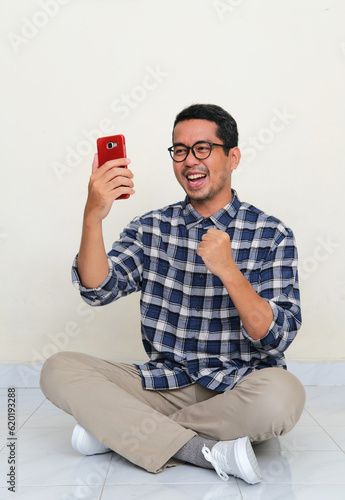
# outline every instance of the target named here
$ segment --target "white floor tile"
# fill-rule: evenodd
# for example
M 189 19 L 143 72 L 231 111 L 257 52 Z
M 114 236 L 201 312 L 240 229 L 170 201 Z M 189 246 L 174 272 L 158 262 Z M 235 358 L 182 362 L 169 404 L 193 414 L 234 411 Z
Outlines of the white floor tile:
M 1 435 L 0 433 L 0 451 L 6 446 L 7 442 L 7 435 L 2 433 Z
M 345 410 L 341 411 L 337 410 L 333 410 L 329 408 L 322 408 L 320 409 L 310 410 L 313 416 L 322 427 L 329 426 L 339 426 L 344 425 L 345 419 Z
M 332 406 L 339 406 L 344 409 L 345 391 L 345 386 L 306 386 L 305 388 L 307 396 L 306 403 L 306 409 L 308 410 L 309 407 L 318 407 L 323 404 L 331 402 Z
M 48 400 L 46 399 L 40 406 L 39 410 L 61 410 L 58 408 L 52 403 Z
M 304 426 L 319 425 L 315 420 L 307 411 L 308 410 L 304 410 L 302 413 L 302 414 L 299 421 L 298 420 L 297 426 Z
M 190 465 L 184 465 L 169 468 L 158 474 L 152 474 L 129 462 L 117 454 L 113 455 L 106 482 L 106 484 L 161 484 L 165 483 L 170 484 L 182 483 L 185 484 L 190 483 L 214 483 L 219 484 L 220 478 L 214 470 L 200 468 Z M 233 482 L 235 484 L 236 480 L 230 477 L 229 483 Z
M 262 483 L 257 485 L 248 485 L 244 483 L 241 483 L 240 488 L 243 500 L 323 500 L 327 499 L 332 500 L 344 500 L 344 486 L 328 484 L 324 485 L 294 484 L 290 485 L 280 484 L 275 485 Z
M 339 451 L 339 447 L 329 435 L 319 426 L 314 426 L 309 427 L 303 426 L 297 426 L 287 434 L 278 438 L 274 438 L 254 446 L 255 451 L 267 451 L 282 450 L 289 451 L 287 450 L 306 451 Z
M 81 485 L 79 486 L 32 486 L 34 487 L 26 486 L 21 486 L 16 488 L 15 493 L 9 492 L 8 493 L 7 488 L 0 488 L 0 500 L 69 500 L 75 500 L 79 499 L 88 500 L 98 500 L 100 499 L 103 486 L 97 486 Z
M 58 428 L 42 427 L 41 429 L 37 428 L 24 428 L 19 431 L 17 435 L 17 447 L 20 453 L 55 453 L 64 452 L 75 453 L 71 445 L 71 436 L 72 430 L 65 427 Z
M 27 425 L 29 420 L 31 416 L 35 414 L 35 410 L 22 410 L 22 412 L 16 412 L 15 427 L 15 433 L 19 433 L 17 432 L 24 426 L 22 425 Z M 1 431 L 6 432 L 8 428 L 8 419 L 7 414 L 0 417 L 0 427 Z
M 111 454 L 100 455 L 89 457 L 84 457 L 76 453 L 61 453 L 18 453 L 16 466 L 18 487 L 28 486 L 69 485 L 92 485 L 94 486 L 103 484 L 107 473 Z M 5 451 L 0 454 L 0 486 L 6 486 L 6 475 L 8 471 L 7 454 Z
M 267 483 L 296 484 L 332 484 L 345 485 L 345 456 L 342 451 L 283 451 L 281 452 L 257 452 L 256 454 L 262 475 L 263 481 Z M 345 486 L 343 487 L 345 492 Z
M 233 482 L 223 482 L 220 478 L 218 484 L 165 484 L 155 485 L 151 484 L 139 485 L 106 485 L 102 495 L 102 500 L 111 500 L 118 499 L 125 500 L 129 499 L 152 500 L 237 500 L 241 498 L 238 486 Z
M 26 428 L 48 428 L 50 427 L 73 428 L 77 423 L 74 417 L 58 409 L 53 410 L 51 409 L 42 409 L 41 407 L 33 413 L 27 421 L 25 425 Z
M 329 435 L 338 445 L 344 452 L 345 450 L 345 423 L 341 426 L 325 426 L 325 430 Z
M 306 388 L 307 398 L 305 407 L 309 414 L 322 426 L 331 425 L 344 425 L 345 419 L 345 386 L 335 387 L 327 387 L 311 386 Z
M 46 399 L 40 389 L 16 389 L 16 411 L 21 411 L 29 409 L 35 409 L 41 405 Z
M 2 363 L 0 366 L 0 374 L 1 386 L 2 388 L 13 387 L 17 387 L 24 388 L 28 387 L 33 388 L 31 387 L 39 388 L 39 382 L 42 365 L 41 363 L 37 364 L 10 364 Z

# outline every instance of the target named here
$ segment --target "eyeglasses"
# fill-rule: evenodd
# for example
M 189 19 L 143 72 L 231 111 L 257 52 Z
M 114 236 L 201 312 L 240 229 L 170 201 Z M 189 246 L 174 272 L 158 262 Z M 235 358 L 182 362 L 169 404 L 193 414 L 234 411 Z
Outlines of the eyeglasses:
M 223 144 L 218 144 L 206 141 L 197 141 L 193 146 L 189 147 L 183 144 L 176 144 L 168 148 L 171 158 L 176 162 L 181 162 L 185 161 L 191 151 L 196 159 L 201 160 L 207 159 L 211 154 L 213 146 L 218 146 L 226 148 L 231 149 L 231 147 Z

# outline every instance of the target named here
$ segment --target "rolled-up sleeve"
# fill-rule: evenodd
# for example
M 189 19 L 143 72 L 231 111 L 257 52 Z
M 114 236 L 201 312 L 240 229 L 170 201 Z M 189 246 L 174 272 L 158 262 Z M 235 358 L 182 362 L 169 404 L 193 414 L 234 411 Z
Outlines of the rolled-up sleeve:
M 265 336 L 259 340 L 255 340 L 251 338 L 242 326 L 242 333 L 251 343 L 258 350 L 262 350 L 274 356 L 278 355 L 286 350 L 294 339 L 301 325 L 302 320 L 301 316 L 300 299 L 297 264 L 297 251 L 293 234 L 288 228 L 285 234 L 280 235 L 273 248 L 269 253 L 261 269 L 259 283 L 257 292 L 263 298 L 267 300 L 272 309 L 273 315 L 273 319 L 269 328 Z
M 142 278 L 143 260 L 142 232 L 139 218 L 135 218 L 120 235 L 120 239 L 112 245 L 112 250 L 107 254 L 108 264 L 108 275 L 104 281 L 96 288 L 88 289 L 83 286 L 77 268 L 77 262 L 78 254 L 75 258 L 72 267 L 72 283 L 79 291 L 83 299 L 89 304 L 93 306 L 98 306 L 105 305 L 127 295 L 140 290 Z

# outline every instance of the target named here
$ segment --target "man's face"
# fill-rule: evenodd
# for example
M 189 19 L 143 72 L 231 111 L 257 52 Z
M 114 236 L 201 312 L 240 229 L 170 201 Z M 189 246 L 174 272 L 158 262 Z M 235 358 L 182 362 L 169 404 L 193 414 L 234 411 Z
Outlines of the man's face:
M 179 183 L 187 194 L 194 208 L 206 217 L 216 212 L 228 203 L 231 199 L 231 172 L 237 167 L 240 157 L 240 153 L 237 147 L 230 150 L 229 156 L 226 155 L 222 147 L 212 147 L 211 155 L 207 159 L 201 160 L 196 159 L 190 150 L 188 157 L 182 162 L 173 162 L 174 173 Z M 174 130 L 174 144 L 180 143 L 190 147 L 199 141 L 207 141 L 219 144 L 224 143 L 216 136 L 217 126 L 214 122 L 201 119 L 193 119 L 184 121 L 178 123 Z

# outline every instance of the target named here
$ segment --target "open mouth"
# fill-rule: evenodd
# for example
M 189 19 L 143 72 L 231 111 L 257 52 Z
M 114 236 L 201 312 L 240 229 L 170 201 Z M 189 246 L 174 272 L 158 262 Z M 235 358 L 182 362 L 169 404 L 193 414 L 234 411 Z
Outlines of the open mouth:
M 205 178 L 206 178 L 206 174 L 199 173 L 201 174 L 192 174 L 187 176 L 188 183 L 192 186 L 196 187 L 202 184 Z

